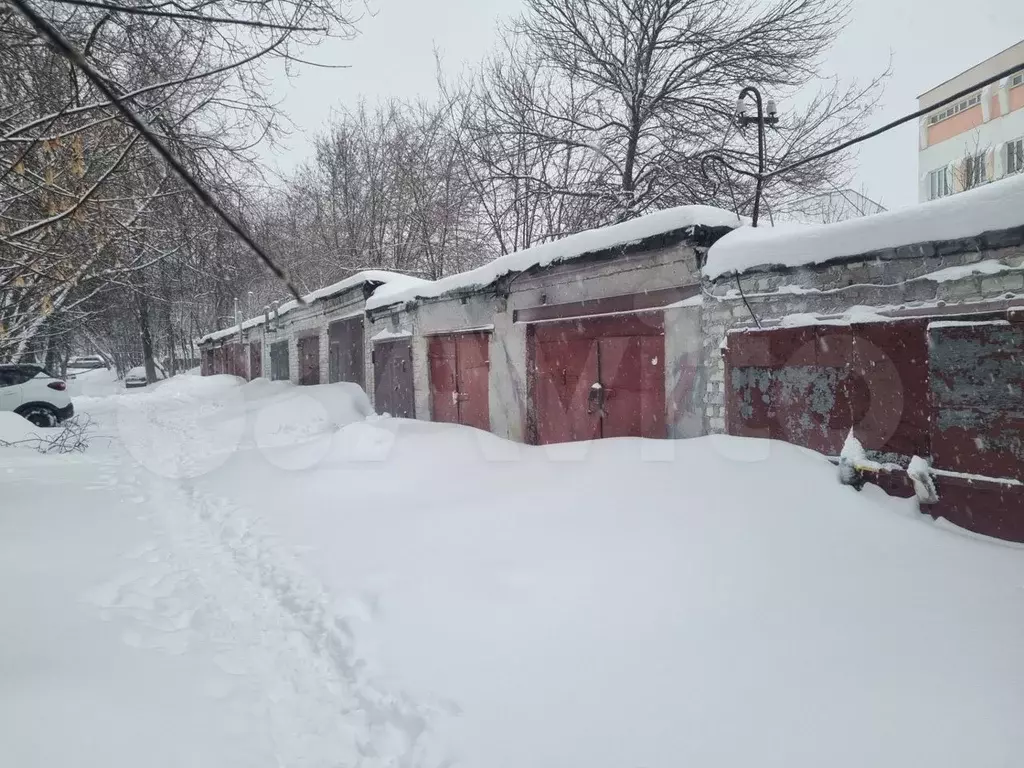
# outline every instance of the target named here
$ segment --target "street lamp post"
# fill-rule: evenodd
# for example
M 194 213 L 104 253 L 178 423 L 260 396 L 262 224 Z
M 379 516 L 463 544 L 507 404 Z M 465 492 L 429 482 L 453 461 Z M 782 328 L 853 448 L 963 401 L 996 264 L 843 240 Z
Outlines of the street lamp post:
M 764 181 L 766 148 L 764 130 L 766 125 L 773 126 L 779 123 L 776 105 L 773 99 L 768 100 L 765 109 L 760 92 L 754 86 L 748 86 L 742 89 L 737 100 L 734 122 L 741 129 L 752 123 L 756 124 L 758 129 L 758 169 L 756 173 L 736 168 L 718 154 L 709 154 L 704 156 L 701 162 L 702 172 L 706 175 L 705 162 L 714 159 L 736 173 L 754 178 L 755 182 L 754 204 L 751 223 L 755 228 L 758 223 L 760 204 Z M 756 116 L 749 116 L 746 99 L 752 95 L 756 109 Z
M 765 115 L 761 94 L 754 86 L 748 86 L 741 90 L 737 102 L 737 106 L 735 119 L 738 126 L 743 129 L 752 122 L 756 123 L 758 131 L 758 172 L 755 182 L 755 194 L 752 221 L 752 226 L 757 226 L 765 166 L 765 158 L 766 150 L 764 132 L 765 125 L 776 125 L 778 121 L 776 106 L 774 100 L 769 99 L 767 103 L 767 115 Z M 746 112 L 745 96 L 752 95 L 756 106 L 756 117 L 749 117 Z

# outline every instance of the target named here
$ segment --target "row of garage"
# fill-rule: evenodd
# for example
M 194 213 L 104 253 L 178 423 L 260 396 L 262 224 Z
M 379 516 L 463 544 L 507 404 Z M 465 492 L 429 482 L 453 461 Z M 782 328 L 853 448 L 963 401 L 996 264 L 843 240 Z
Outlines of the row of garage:
M 699 270 L 702 253 L 728 229 L 717 214 L 706 224 L 688 213 L 653 223 L 638 238 L 634 221 L 617 243 L 614 229 L 595 246 L 590 239 L 560 241 L 562 257 L 545 263 L 518 255 L 506 271 L 497 262 L 441 285 L 378 272 L 361 274 L 319 292 L 304 304 L 288 304 L 201 340 L 203 374 L 227 373 L 248 378 L 260 376 L 307 385 L 347 381 L 365 388 L 378 412 L 394 416 L 463 424 L 519 441 L 541 444 L 619 436 L 653 437 L 683 436 L 699 422 L 697 389 L 678 386 L 681 371 L 694 369 L 699 348 Z

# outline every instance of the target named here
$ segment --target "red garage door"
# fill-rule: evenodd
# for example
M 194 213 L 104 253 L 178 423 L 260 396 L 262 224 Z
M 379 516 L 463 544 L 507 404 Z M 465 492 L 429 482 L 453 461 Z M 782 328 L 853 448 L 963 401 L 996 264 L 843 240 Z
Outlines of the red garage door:
M 458 423 L 486 430 L 490 430 L 489 399 L 489 333 L 473 332 L 430 337 L 428 350 L 433 421 Z
M 662 438 L 666 436 L 663 316 L 659 312 L 641 316 L 604 317 L 534 325 L 530 331 L 534 374 L 531 381 L 532 430 L 535 441 L 541 444 L 624 436 Z
M 312 335 L 298 339 L 299 367 L 299 385 L 316 385 L 320 383 L 319 336 Z

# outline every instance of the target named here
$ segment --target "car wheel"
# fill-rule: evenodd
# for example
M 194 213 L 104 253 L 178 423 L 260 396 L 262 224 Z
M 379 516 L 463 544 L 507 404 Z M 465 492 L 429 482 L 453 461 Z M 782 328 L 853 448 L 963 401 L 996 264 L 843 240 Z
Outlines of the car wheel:
M 20 414 L 34 425 L 41 428 L 51 428 L 56 426 L 58 422 L 58 416 L 54 409 L 44 405 L 34 405 L 19 411 Z

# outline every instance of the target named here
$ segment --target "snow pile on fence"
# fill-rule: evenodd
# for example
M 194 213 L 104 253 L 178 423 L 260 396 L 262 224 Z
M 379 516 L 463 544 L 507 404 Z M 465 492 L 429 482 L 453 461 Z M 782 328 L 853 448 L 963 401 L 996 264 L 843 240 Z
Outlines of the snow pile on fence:
M 270 315 L 278 317 L 285 315 L 300 306 L 312 304 L 368 282 L 375 282 L 381 284 L 377 291 L 386 291 L 408 290 L 419 284 L 429 284 L 429 281 L 403 274 L 382 270 L 364 270 L 336 283 L 323 287 L 303 296 L 302 303 L 294 299 L 285 302 L 278 307 L 277 312 Z M 244 321 L 240 324 L 205 335 L 199 340 L 200 344 L 236 335 L 242 330 L 246 330 L 263 324 L 266 320 L 266 316 L 261 314 Z
M 703 272 L 706 277 L 714 279 L 727 274 L 768 266 L 796 267 L 921 243 L 946 241 L 973 237 L 989 232 L 1008 229 L 1024 225 L 1024 173 L 954 195 L 906 208 L 830 224 L 741 227 L 724 236 L 710 248 Z
M 378 290 L 367 302 L 367 310 L 423 298 L 437 297 L 450 292 L 490 285 L 503 276 L 574 259 L 589 254 L 627 245 L 652 237 L 700 225 L 711 227 L 738 227 L 741 223 L 737 215 L 712 206 L 692 205 L 663 210 L 639 218 L 603 228 L 585 231 L 560 239 L 500 257 L 476 269 L 446 277 L 436 281 L 417 284 L 402 290 Z

